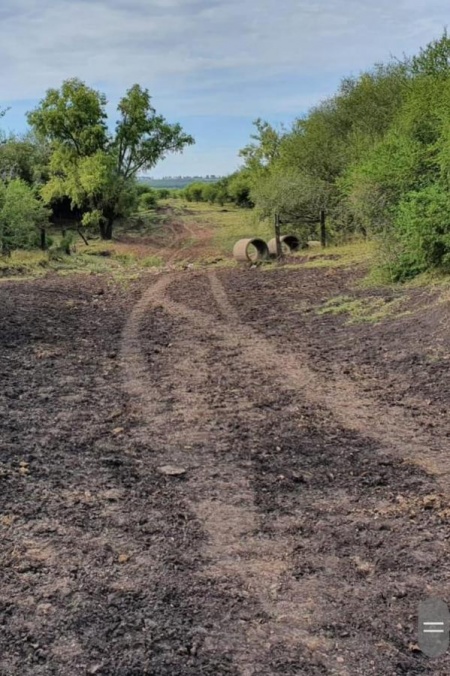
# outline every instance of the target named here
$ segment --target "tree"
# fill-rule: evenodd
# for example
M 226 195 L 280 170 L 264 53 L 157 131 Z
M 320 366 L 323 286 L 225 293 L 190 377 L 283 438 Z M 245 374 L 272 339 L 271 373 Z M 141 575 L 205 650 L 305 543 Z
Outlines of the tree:
M 157 195 L 158 199 L 167 199 L 173 196 L 173 191 L 168 188 L 161 188 L 157 189 Z
M 184 191 L 184 195 L 188 202 L 200 202 L 204 201 L 204 188 L 206 184 L 199 182 L 195 182 L 187 186 Z
M 261 218 L 268 218 L 272 220 L 277 215 L 282 223 L 290 225 L 302 238 L 305 244 L 309 237 L 316 229 L 320 211 L 327 208 L 329 197 L 326 183 L 320 184 L 317 179 L 312 179 L 293 168 L 288 170 L 279 168 L 275 168 L 258 182 L 251 191 L 251 198 L 255 204 L 256 211 Z M 315 185 L 310 185 L 313 180 Z
M 23 136 L 19 136 L 12 134 L 4 139 L 0 144 L 0 180 L 7 181 L 18 178 L 30 185 L 35 185 L 44 183 L 49 177 L 50 146 L 46 143 L 42 143 L 32 134 L 29 133 Z
M 218 190 L 216 184 L 212 183 L 203 184 L 202 196 L 203 200 L 211 204 L 215 203 L 218 194 Z
M 437 77 L 447 77 L 450 69 L 450 39 L 446 29 L 440 38 L 429 43 L 425 48 L 420 50 L 419 54 L 413 57 L 408 64 L 411 72 L 414 76 L 421 75 L 427 75 Z
M 281 141 L 283 136 L 284 130 L 280 133 L 269 123 L 258 118 L 253 124 L 256 128 L 256 133 L 252 134 L 251 138 L 253 142 L 244 147 L 239 154 L 244 159 L 245 165 L 250 171 L 259 173 L 264 172 L 264 169 L 270 166 L 279 156 Z
M 157 201 L 158 195 L 156 191 L 152 189 L 151 191 L 147 191 L 141 194 L 139 198 L 139 207 L 143 212 L 150 209 L 154 209 L 157 205 Z
M 227 192 L 229 197 L 237 206 L 245 208 L 252 208 L 254 204 L 251 198 L 251 191 L 253 183 L 250 171 L 244 169 L 236 173 L 231 176 L 227 185 Z
M 336 94 L 323 101 L 293 123 L 291 130 L 279 133 L 268 123 L 257 120 L 252 140 L 241 152 L 250 181 L 250 196 L 261 216 L 272 217 L 276 214 L 294 226 L 313 221 L 323 209 L 327 212 L 328 227 L 334 236 L 341 238 L 361 232 L 383 242 L 383 253 L 388 253 L 390 273 L 396 279 L 403 279 L 433 267 L 450 271 L 450 200 L 450 39 L 446 31 L 439 39 L 433 41 L 412 58 L 379 64 L 355 77 L 344 77 Z M 234 177 L 229 177 L 227 189 L 230 194 L 234 192 Z
M 36 109 L 28 114 L 28 122 L 39 137 L 48 140 L 52 145 L 52 154 L 50 166 L 51 179 L 41 192 L 48 203 L 66 196 L 70 198 L 73 206 L 84 210 L 84 224 L 98 224 L 102 238 L 111 239 L 115 220 L 128 213 L 135 202 L 136 193 L 134 187 L 139 172 L 153 167 L 170 152 L 181 152 L 185 146 L 194 143 L 194 139 L 183 131 L 179 124 L 170 124 L 152 107 L 149 92 L 136 85 L 129 89 L 118 105 L 119 117 L 112 135 L 107 129 L 105 108 L 107 103 L 106 97 L 77 79 L 64 81 L 60 90 L 49 90 L 46 96 Z
M 442 188 L 439 184 L 435 184 L 404 196 L 399 205 L 396 220 L 396 238 L 400 246 L 400 253 L 393 273 L 397 279 L 403 279 L 427 270 L 437 268 L 450 272 L 450 200 L 448 190 Z

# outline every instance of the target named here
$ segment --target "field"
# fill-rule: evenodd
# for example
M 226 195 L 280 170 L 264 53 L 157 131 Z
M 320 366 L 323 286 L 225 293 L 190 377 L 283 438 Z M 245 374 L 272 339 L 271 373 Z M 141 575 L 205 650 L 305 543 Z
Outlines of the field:
M 110 246 L 133 257 L 120 270 L 108 259 L 87 274 L 52 274 L 32 279 L 4 279 L 0 285 L 0 344 L 2 452 L 0 458 L 0 528 L 2 532 L 0 606 L 0 675 L 5 676 L 77 675 L 232 676 L 307 675 L 444 676 L 450 672 L 450 656 L 427 659 L 418 646 L 417 607 L 425 597 L 450 598 L 449 520 L 450 424 L 450 292 L 446 281 L 390 288 L 365 282 L 371 248 L 361 244 L 300 256 L 287 265 L 238 270 L 229 260 L 229 243 L 238 234 L 233 212 L 211 213 L 206 209 L 182 216 L 182 229 L 174 227 L 172 243 L 117 241 Z M 138 261 L 157 255 L 162 264 L 145 267 Z M 224 259 L 206 266 L 209 257 Z
M 103 242 L 96 238 L 91 239 L 87 247 L 78 236 L 74 242 L 72 256 L 63 256 L 53 252 L 14 252 L 10 258 L 0 258 L 0 279 L 18 276 L 42 276 L 52 272 L 67 274 L 79 272 L 86 274 L 111 273 L 116 277 L 133 277 L 143 269 L 156 268 L 175 269 L 188 264 L 202 266 L 217 262 L 223 265 L 231 263 L 230 253 L 236 240 L 246 236 L 272 237 L 270 224 L 258 221 L 250 210 L 239 209 L 230 204 L 225 207 L 203 204 L 193 205 L 176 200 L 162 200 L 157 211 L 149 212 L 149 225 L 143 229 L 125 227 L 118 228 L 113 242 Z M 61 238 L 59 232 L 51 232 L 56 246 Z

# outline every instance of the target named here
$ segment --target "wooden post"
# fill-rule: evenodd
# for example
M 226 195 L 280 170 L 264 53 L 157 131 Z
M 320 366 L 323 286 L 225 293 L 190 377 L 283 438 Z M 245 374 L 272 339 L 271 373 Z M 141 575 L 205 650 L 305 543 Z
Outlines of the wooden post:
M 46 230 L 45 226 L 42 226 L 40 230 L 40 247 L 43 252 L 47 249 Z
M 276 248 L 276 252 L 277 260 L 280 260 L 282 256 L 282 252 L 280 234 L 280 224 L 279 215 L 278 211 L 275 215 L 275 230 Z
M 321 245 L 324 249 L 325 248 L 327 244 L 326 222 L 326 214 L 324 210 L 320 210 L 320 237 Z

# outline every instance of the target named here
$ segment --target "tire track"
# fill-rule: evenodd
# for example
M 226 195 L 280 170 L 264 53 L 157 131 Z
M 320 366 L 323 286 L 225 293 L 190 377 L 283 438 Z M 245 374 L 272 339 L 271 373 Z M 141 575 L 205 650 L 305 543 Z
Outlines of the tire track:
M 269 538 L 261 533 L 261 517 L 255 504 L 255 495 L 246 472 L 236 465 L 227 451 L 233 444 L 233 432 L 223 430 L 219 435 L 210 423 L 218 415 L 229 420 L 239 420 L 250 429 L 264 420 L 264 413 L 254 408 L 254 402 L 241 393 L 220 392 L 221 384 L 218 378 L 216 388 L 219 392 L 220 411 L 212 409 L 210 391 L 215 368 L 192 369 L 192 354 L 198 350 L 204 351 L 205 338 L 226 351 L 241 347 L 242 337 L 232 335 L 222 324 L 217 325 L 205 315 L 191 311 L 184 306 L 170 300 L 164 293 L 174 277 L 168 276 L 162 278 L 144 294 L 131 313 L 123 333 L 121 357 L 125 375 L 125 389 L 132 398 L 140 402 L 141 413 L 158 455 L 155 461 L 188 466 L 190 473 L 185 503 L 198 519 L 209 538 L 203 552 L 209 562 L 199 574 L 213 580 L 219 587 L 226 580 L 231 580 L 257 601 L 266 618 L 264 624 L 257 618 L 247 620 L 245 629 L 222 625 L 214 635 L 208 637 L 207 649 L 218 653 L 232 647 L 235 664 L 242 676 L 257 676 L 270 673 L 267 669 L 268 656 L 275 647 L 282 652 L 298 650 L 300 645 L 326 649 L 330 647 L 325 638 L 313 637 L 310 626 L 313 612 L 317 613 L 319 593 L 313 580 L 297 581 L 289 574 L 292 538 L 285 533 L 290 522 L 281 524 L 276 537 Z M 180 373 L 178 367 L 172 379 L 174 404 L 173 416 L 180 422 L 168 428 L 167 414 L 160 406 L 157 393 L 148 386 L 149 374 L 141 346 L 140 327 L 146 313 L 154 306 L 161 306 L 172 315 L 189 321 L 188 338 L 174 337 L 174 349 L 184 365 Z M 246 377 L 254 377 L 247 368 Z M 218 372 L 223 365 L 217 362 Z
M 399 458 L 410 461 L 436 476 L 443 490 L 448 491 L 448 476 L 450 472 L 450 459 L 442 444 L 437 443 L 435 438 L 427 435 L 409 418 L 397 411 L 383 406 L 366 394 L 361 392 L 350 380 L 342 378 L 326 382 L 307 365 L 308 357 L 304 354 L 279 353 L 269 339 L 262 337 L 250 328 L 242 324 L 238 314 L 231 304 L 224 288 L 215 273 L 210 273 L 209 277 L 213 294 L 225 320 L 233 326 L 233 331 L 241 336 L 243 355 L 249 358 L 259 357 L 268 369 L 272 370 L 276 378 L 300 390 L 311 403 L 328 409 L 343 426 L 377 441 L 388 451 L 395 454 Z
M 291 553 L 294 546 L 288 527 L 302 519 L 296 511 L 289 519 L 272 518 L 271 538 L 264 537 L 248 470 L 237 464 L 232 455 L 233 431 L 215 427 L 216 420 L 235 421 L 252 436 L 252 432 L 264 419 L 264 413 L 256 407 L 245 386 L 235 396 L 232 390 L 221 387 L 220 370 L 227 366 L 243 384 L 257 379 L 259 391 L 268 397 L 275 392 L 291 392 L 293 401 L 302 401 L 330 411 L 344 427 L 376 440 L 397 457 L 410 460 L 431 470 L 435 466 L 424 458 L 423 447 L 429 440 L 407 420 L 395 412 L 388 416 L 370 397 L 362 396 L 351 383 L 343 379 L 328 385 L 297 355 L 278 352 L 273 343 L 242 323 L 217 275 L 209 274 L 213 295 L 223 318 L 222 322 L 206 311 L 193 310 L 169 297 L 166 291 L 177 275 L 163 277 L 145 293 L 133 310 L 124 331 L 121 352 L 127 392 L 140 403 L 147 434 L 151 434 L 161 463 L 181 464 L 189 468 L 189 477 L 182 498 L 209 537 L 203 551 L 209 563 L 197 574 L 220 586 L 231 580 L 255 599 L 267 617 L 263 624 L 254 617 L 236 630 L 225 617 L 205 644 L 212 653 L 231 650 L 236 667 L 243 676 L 258 676 L 273 673 L 268 666 L 272 651 L 293 652 L 300 647 L 322 655 L 325 662 L 333 653 L 331 640 L 315 636 L 314 628 L 327 613 L 323 586 L 339 595 L 340 581 L 314 573 L 297 580 L 291 576 Z M 168 413 L 160 403 L 158 390 L 149 388 L 150 374 L 142 350 L 140 327 L 146 313 L 158 306 L 181 324 L 173 338 L 173 350 L 177 356 L 177 366 L 163 375 L 173 400 L 171 415 L 176 423 L 168 427 Z M 333 664 L 332 673 L 347 675 L 346 667 Z M 331 510 L 343 499 L 340 493 L 326 506 Z M 440 458 L 441 449 L 434 449 L 434 461 Z M 291 415 L 296 414 L 294 402 Z

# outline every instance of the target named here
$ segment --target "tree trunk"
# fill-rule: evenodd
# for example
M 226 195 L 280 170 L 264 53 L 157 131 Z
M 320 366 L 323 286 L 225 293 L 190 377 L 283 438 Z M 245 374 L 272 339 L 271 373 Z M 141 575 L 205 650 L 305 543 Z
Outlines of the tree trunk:
M 47 247 L 46 234 L 46 228 L 44 227 L 42 227 L 40 231 L 40 247 L 42 251 L 46 251 Z
M 111 218 L 109 218 L 106 227 L 106 235 L 105 239 L 110 240 L 112 239 L 113 227 L 113 219 Z
M 112 239 L 113 227 L 114 219 L 111 217 L 107 217 L 106 222 L 104 221 L 100 223 L 100 231 L 101 239 L 104 240 L 110 240 Z

